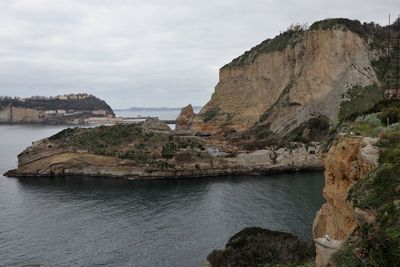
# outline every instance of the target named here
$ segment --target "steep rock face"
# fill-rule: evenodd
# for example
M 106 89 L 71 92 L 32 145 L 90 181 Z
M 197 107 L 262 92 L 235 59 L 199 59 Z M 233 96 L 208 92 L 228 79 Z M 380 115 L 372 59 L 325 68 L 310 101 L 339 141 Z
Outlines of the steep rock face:
M 44 117 L 44 111 L 37 110 L 29 108 L 23 108 L 8 106 L 2 108 L 1 110 L 0 108 L 0 123 L 37 123 L 42 121 Z
M 195 115 L 193 111 L 193 108 L 191 104 L 190 104 L 183 108 L 182 108 L 181 112 L 176 121 L 176 128 L 174 128 L 178 131 L 187 130 L 189 129 L 189 126 L 192 122 Z
M 272 132 L 283 136 L 317 114 L 326 116 L 333 123 L 338 122 L 339 107 L 343 99 L 343 94 L 355 85 L 364 86 L 374 84 L 378 82 L 375 72 L 371 66 L 372 55 L 365 40 L 355 33 L 344 28 L 336 28 L 327 30 L 310 30 L 297 34 L 295 40 L 290 39 L 285 49 L 256 53 L 253 60 L 238 64 L 239 58 L 220 69 L 219 80 L 211 99 L 199 113 L 189 120 L 182 120 L 178 122 L 178 128 L 184 127 L 193 131 L 205 131 L 213 133 L 223 132 L 226 127 L 239 131 L 245 131 L 257 123 L 269 128 Z
M 373 220 L 372 215 L 367 212 L 354 207 L 351 202 L 347 201 L 349 188 L 356 182 L 366 174 L 377 168 L 378 164 L 379 151 L 375 144 L 378 140 L 374 138 L 341 134 L 330 149 L 326 157 L 325 168 L 325 186 L 323 192 L 324 197 L 327 201 L 317 213 L 313 225 L 313 235 L 316 242 L 317 253 L 316 262 L 317 266 L 327 266 L 331 257 L 349 237 L 357 226 L 363 221 Z

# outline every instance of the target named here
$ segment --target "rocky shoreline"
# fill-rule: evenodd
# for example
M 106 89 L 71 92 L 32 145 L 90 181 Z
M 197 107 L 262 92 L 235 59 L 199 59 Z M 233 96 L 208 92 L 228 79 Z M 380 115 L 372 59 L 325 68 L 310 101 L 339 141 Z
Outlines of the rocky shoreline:
M 306 144 L 298 143 L 290 143 L 286 147 L 276 148 L 267 148 L 250 152 L 245 151 L 232 153 L 223 152 L 220 145 L 217 153 L 212 150 L 216 147 L 205 143 L 203 149 L 178 148 L 173 151 L 173 155 L 158 155 L 145 161 L 136 155 L 145 148 L 133 150 L 117 151 L 118 155 L 111 155 L 96 153 L 87 148 L 86 149 L 72 146 L 63 147 L 58 140 L 53 140 L 52 137 L 36 142 L 18 155 L 18 167 L 5 173 L 5 176 L 22 177 L 57 176 L 96 176 L 129 179 L 151 179 L 218 176 L 229 175 L 240 175 L 244 174 L 255 175 L 270 173 L 317 170 L 322 170 L 322 149 L 319 143 Z M 169 145 L 179 147 L 182 142 L 197 141 L 201 139 L 190 137 L 176 137 L 169 132 L 161 132 L 146 130 L 147 134 L 168 140 L 176 138 L 176 144 L 171 141 L 162 141 L 148 153 L 156 154 L 157 150 L 162 152 Z M 111 126 L 116 128 L 121 127 L 126 127 L 142 129 L 142 124 L 128 126 Z M 90 134 L 96 129 L 85 129 L 85 134 Z M 126 153 L 137 153 L 131 158 L 125 157 Z

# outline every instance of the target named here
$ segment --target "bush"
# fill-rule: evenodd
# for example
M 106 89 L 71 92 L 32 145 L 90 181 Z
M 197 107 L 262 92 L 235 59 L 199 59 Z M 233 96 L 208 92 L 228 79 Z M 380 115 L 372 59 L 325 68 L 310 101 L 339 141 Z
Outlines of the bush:
M 378 115 L 377 113 L 373 113 L 373 114 L 362 115 L 356 118 L 355 122 L 363 123 L 367 123 L 369 126 L 374 127 L 382 126 L 382 122 L 381 121 L 379 117 L 378 119 Z
M 354 122 L 356 123 L 352 123 L 351 126 L 350 130 L 356 134 L 359 135 L 371 136 L 375 137 L 379 135 L 383 130 L 384 128 L 381 126 L 377 126 L 371 125 L 367 122 Z
M 245 52 L 244 54 L 236 58 L 230 63 L 223 67 L 232 66 L 238 66 L 252 63 L 256 59 L 259 54 L 272 52 L 277 51 L 282 51 L 289 46 L 293 47 L 302 40 L 307 26 L 306 25 L 302 25 L 296 24 L 298 25 L 291 25 L 285 32 L 281 33 L 273 38 L 274 39 L 269 39 L 265 40 L 261 43 L 250 50 Z
M 382 95 L 381 90 L 378 85 L 375 84 L 364 87 L 360 86 L 355 86 L 350 89 L 343 95 L 344 101 L 340 104 L 339 117 L 340 121 L 353 120 L 358 116 L 363 114 L 374 106 L 378 102 L 382 99 Z
M 315 248 L 312 241 L 308 242 L 302 240 L 292 234 L 273 231 L 256 227 L 253 227 L 244 229 L 230 238 L 225 247 L 225 250 L 214 250 L 207 258 L 211 265 L 216 267 L 229 266 L 298 266 L 309 263 L 310 259 L 315 256 Z
M 331 19 L 327 19 L 315 22 L 310 26 L 310 30 L 321 30 L 340 29 L 339 27 L 341 26 L 357 34 L 362 38 L 367 39 L 369 36 L 368 28 L 367 25 L 364 25 L 359 22 L 361 21 L 356 20 L 352 20 L 344 18 L 333 18 Z
M 356 229 L 356 233 L 361 238 L 357 241 L 351 241 L 346 243 L 332 258 L 338 267 L 342 267 L 353 266 L 357 267 L 368 266 L 397 266 L 400 261 L 399 244 L 399 234 L 397 228 L 397 231 L 392 228 L 388 231 L 384 231 L 381 227 L 370 224 L 364 224 Z
M 354 246 L 351 244 L 345 244 L 338 252 L 334 254 L 332 258 L 334 262 L 335 262 L 337 267 L 346 267 L 353 266 L 351 267 L 363 266 L 361 261 L 354 255 Z
M 393 107 L 388 107 L 383 109 L 381 114 L 379 115 L 379 119 L 380 119 L 382 123 L 387 124 L 387 123 L 391 124 L 396 123 L 400 121 L 400 107 L 398 106 L 391 106 Z
M 162 149 L 161 153 L 162 157 L 169 159 L 173 158 L 176 154 L 177 150 L 177 147 L 175 143 L 170 143 L 170 142 L 166 144 L 162 147 Z
M 135 161 L 139 163 L 150 163 L 152 162 L 152 158 L 149 154 L 144 151 L 140 149 L 133 149 L 129 150 L 123 154 L 118 157 L 122 159 L 127 159 Z
M 210 121 L 219 114 L 220 110 L 218 107 L 213 107 L 211 108 L 205 112 L 201 114 L 202 117 L 204 122 L 206 122 Z

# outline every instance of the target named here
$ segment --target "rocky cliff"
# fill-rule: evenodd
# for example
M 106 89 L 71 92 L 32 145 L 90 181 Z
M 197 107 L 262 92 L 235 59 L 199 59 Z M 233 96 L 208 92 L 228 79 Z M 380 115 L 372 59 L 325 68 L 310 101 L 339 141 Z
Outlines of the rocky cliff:
M 323 192 L 326 202 L 317 213 L 313 226 L 313 232 L 316 248 L 316 266 L 399 266 L 400 258 L 400 125 L 400 102 L 395 100 L 388 100 L 377 105 L 365 114 L 352 121 L 345 123 L 346 134 L 339 134 L 329 150 L 325 163 L 325 186 Z
M 270 135 L 287 136 L 310 120 L 319 116 L 324 118 L 331 125 L 335 125 L 341 117 L 353 112 L 362 111 L 368 108 L 381 98 L 378 80 L 374 64 L 382 52 L 379 47 L 373 46 L 379 26 L 343 19 L 331 19 L 314 23 L 308 30 L 298 27 L 294 27 L 272 39 L 267 40 L 253 48 L 220 69 L 219 80 L 211 99 L 198 114 L 193 114 L 188 107 L 184 109 L 177 124 L 177 129 L 191 130 L 193 132 L 219 133 L 244 132 L 250 129 L 260 127 Z M 365 97 L 363 104 L 349 107 L 342 104 L 351 100 L 354 94 L 360 94 L 360 90 Z
M 366 137 L 341 134 L 330 149 L 327 155 L 325 165 L 325 186 L 323 192 L 324 197 L 327 201 L 318 212 L 313 223 L 313 235 L 316 242 L 317 253 L 316 262 L 316 266 L 327 266 L 331 257 L 361 223 L 365 220 L 373 220 L 374 216 L 367 212 L 353 206 L 353 203 L 348 201 L 348 193 L 351 186 L 361 179 L 368 173 L 377 168 L 378 164 L 379 150 L 375 145 L 377 142 L 377 138 Z

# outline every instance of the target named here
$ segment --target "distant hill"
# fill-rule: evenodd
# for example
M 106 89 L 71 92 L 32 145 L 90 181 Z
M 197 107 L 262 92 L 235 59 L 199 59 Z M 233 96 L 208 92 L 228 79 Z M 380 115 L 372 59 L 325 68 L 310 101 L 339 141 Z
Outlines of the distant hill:
M 80 94 L 70 94 L 47 97 L 43 96 L 35 96 L 26 98 L 12 97 L 0 97 L 0 123 L 68 123 L 91 117 L 114 117 L 115 115 L 110 106 L 103 100 L 89 94 L 82 93 Z

